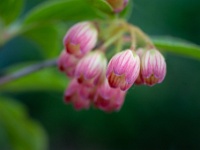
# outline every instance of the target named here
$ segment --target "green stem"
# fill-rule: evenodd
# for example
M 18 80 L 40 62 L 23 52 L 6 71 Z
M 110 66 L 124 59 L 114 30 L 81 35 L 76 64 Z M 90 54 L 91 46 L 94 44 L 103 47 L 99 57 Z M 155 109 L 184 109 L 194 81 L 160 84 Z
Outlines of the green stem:
M 53 60 L 48 60 L 40 63 L 34 64 L 30 66 L 24 68 L 12 74 L 6 75 L 2 77 L 0 77 L 0 85 L 2 85 L 17 79 L 25 76 L 29 74 L 33 73 L 42 69 L 44 69 L 50 67 L 56 66 L 57 62 L 57 59 L 51 59 Z
M 130 49 L 132 49 L 134 51 L 136 47 L 136 37 L 134 28 L 132 28 L 132 25 L 128 25 L 129 33 L 130 31 L 131 41 L 131 45 Z
M 115 34 L 102 45 L 99 49 L 103 50 L 101 51 L 106 51 L 108 47 L 118 40 L 121 36 L 122 38 L 123 33 L 124 35 L 124 30 L 120 30 L 120 31 L 116 33 L 118 34 Z
M 117 53 L 121 51 L 123 46 L 123 38 L 122 37 L 118 39 L 116 46 L 116 51 L 115 52 Z
M 131 26 L 135 32 L 136 34 L 137 35 L 141 37 L 145 42 L 147 47 L 150 48 L 154 48 L 155 47 L 153 43 L 149 37 L 139 28 L 135 26 Z

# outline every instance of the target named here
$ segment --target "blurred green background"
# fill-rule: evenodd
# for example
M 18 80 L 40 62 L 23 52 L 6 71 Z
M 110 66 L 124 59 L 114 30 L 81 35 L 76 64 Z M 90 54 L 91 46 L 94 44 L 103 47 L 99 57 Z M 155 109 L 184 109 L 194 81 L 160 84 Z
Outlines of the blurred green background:
M 92 108 L 87 111 L 76 112 L 71 105 L 65 105 L 63 102 L 63 96 L 64 88 L 58 90 L 46 89 L 22 90 L 14 89 L 1 92 L 1 95 L 16 99 L 23 103 L 26 106 L 31 118 L 39 122 L 44 128 L 48 136 L 49 146 L 49 150 L 79 150 L 120 150 L 124 149 L 145 150 L 151 149 L 156 150 L 196 150 L 200 149 L 200 91 L 199 87 L 200 81 L 200 61 L 182 56 L 164 53 L 167 64 L 167 76 L 163 83 L 153 87 L 139 86 L 132 87 L 128 92 L 125 103 L 119 112 L 109 114 Z M 200 1 L 198 0 L 140 0 L 134 0 L 134 7 L 129 22 L 139 26 L 144 31 L 151 36 L 167 35 L 184 39 L 200 45 Z M 15 38 L 1 48 L 0 55 L 0 70 L 4 70 L 6 67 L 10 67 L 20 62 L 27 63 L 45 59 L 39 52 L 39 48 L 35 44 L 21 36 Z M 26 2 L 22 16 L 31 9 L 45 0 L 26 0 Z M 2 150 L 6 149 L 6 140 L 2 134 L 0 134 L 0 145 L 3 143 Z M 51 83 L 53 79 L 48 76 L 44 80 Z M 58 72 L 56 68 L 52 68 L 51 72 Z M 37 84 L 37 80 L 32 80 Z M 64 78 L 63 74 L 59 75 Z

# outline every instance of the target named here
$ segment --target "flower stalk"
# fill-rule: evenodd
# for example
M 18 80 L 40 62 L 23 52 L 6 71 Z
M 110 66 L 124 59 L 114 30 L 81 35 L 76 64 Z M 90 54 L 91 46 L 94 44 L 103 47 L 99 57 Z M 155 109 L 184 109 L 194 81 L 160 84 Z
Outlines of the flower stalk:
M 24 68 L 12 74 L 7 75 L 0 77 L 0 86 L 8 83 L 23 77 L 30 74 L 46 68 L 51 67 L 55 67 L 57 64 L 57 59 L 51 59 L 53 60 L 48 60 L 40 63 L 34 64 L 30 66 Z

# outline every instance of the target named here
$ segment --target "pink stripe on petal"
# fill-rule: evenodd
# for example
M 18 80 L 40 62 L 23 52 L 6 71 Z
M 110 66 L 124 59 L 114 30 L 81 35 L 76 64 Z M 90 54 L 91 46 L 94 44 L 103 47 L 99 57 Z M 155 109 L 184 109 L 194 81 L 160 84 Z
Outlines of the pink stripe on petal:
M 145 83 L 150 86 L 153 86 L 154 84 L 162 82 L 165 76 L 166 72 L 166 63 L 164 58 L 161 53 L 157 50 L 156 49 L 153 49 L 146 51 L 142 58 L 142 62 L 141 66 L 142 66 L 141 70 L 142 78 L 144 79 L 144 83 Z
M 65 36 L 63 40 L 64 46 L 65 46 L 67 51 L 71 54 L 75 55 L 76 57 L 80 57 L 82 56 L 93 49 L 95 46 L 97 41 L 97 37 L 98 35 L 97 30 L 91 22 L 80 22 L 82 23 L 78 23 L 71 27 L 68 32 Z M 76 47 L 72 45 L 79 45 L 79 49 L 75 48 Z

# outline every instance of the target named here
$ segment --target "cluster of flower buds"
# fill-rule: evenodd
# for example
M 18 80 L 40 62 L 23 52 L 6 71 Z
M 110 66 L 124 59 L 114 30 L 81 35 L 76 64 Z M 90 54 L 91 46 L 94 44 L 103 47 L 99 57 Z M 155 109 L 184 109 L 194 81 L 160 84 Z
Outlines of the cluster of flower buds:
M 87 109 L 92 105 L 96 108 L 106 112 L 118 111 L 123 104 L 127 92 L 134 84 L 139 85 L 143 84 L 144 85 L 152 86 L 163 81 L 166 74 L 166 63 L 164 58 L 160 52 L 153 46 L 140 47 L 134 48 L 135 41 L 131 40 L 131 45 L 129 49 L 121 50 L 117 53 L 113 53 L 112 57 L 108 60 L 106 53 L 107 48 L 104 46 L 99 46 L 102 42 L 99 37 L 99 27 L 94 22 L 86 21 L 75 24 L 69 29 L 63 40 L 64 48 L 60 55 L 58 62 L 59 70 L 65 73 L 70 78 L 70 82 L 65 92 L 65 102 L 73 104 L 73 105 L 76 110 Z M 111 37 L 111 42 L 107 39 L 109 44 L 115 41 Z M 128 1 L 123 1 L 123 8 L 126 2 Z M 124 36 L 128 34 L 123 34 L 120 38 Z M 114 0 L 109 2 L 111 3 L 115 1 Z
M 65 103 L 73 103 L 75 110 L 85 109 L 89 109 L 90 105 L 94 105 L 95 107 L 107 112 L 116 111 L 120 109 L 124 101 L 125 96 L 126 92 L 116 88 L 116 89 L 110 87 L 106 78 L 107 59 L 103 51 L 97 49 L 93 50 L 97 42 L 98 36 L 98 32 L 95 26 L 92 22 L 81 22 L 71 27 L 65 36 L 63 42 L 65 49 L 61 53 L 58 62 L 58 66 L 60 71 L 64 72 L 67 76 L 71 78 L 71 80 L 66 90 L 65 95 Z

